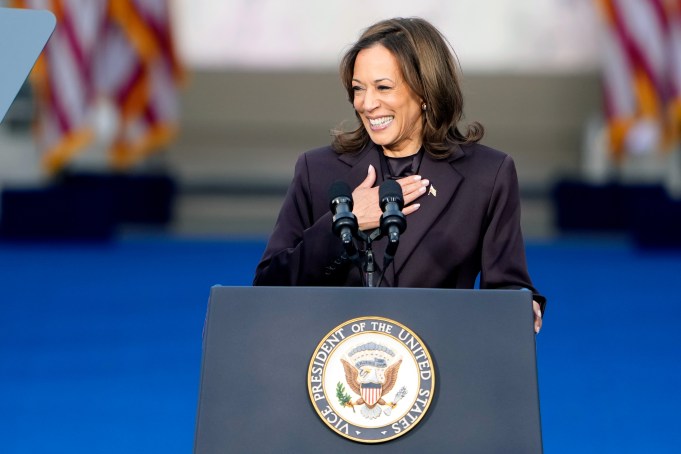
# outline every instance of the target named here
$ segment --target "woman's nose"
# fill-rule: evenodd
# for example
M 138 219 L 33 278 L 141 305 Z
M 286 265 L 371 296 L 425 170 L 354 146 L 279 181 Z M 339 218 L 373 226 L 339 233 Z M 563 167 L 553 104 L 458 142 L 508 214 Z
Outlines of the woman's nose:
M 373 90 L 368 89 L 365 94 L 363 101 L 363 106 L 366 111 L 371 111 L 377 108 L 379 104 L 378 98 Z

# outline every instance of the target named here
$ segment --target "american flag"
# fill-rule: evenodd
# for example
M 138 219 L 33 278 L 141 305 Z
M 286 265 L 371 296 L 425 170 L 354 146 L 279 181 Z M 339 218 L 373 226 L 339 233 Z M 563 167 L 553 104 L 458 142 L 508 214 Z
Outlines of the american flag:
M 603 81 L 610 150 L 619 159 L 627 153 L 643 153 L 659 150 L 670 149 L 677 144 L 681 125 L 681 0 L 596 0 L 603 19 L 603 44 L 604 48 Z
M 368 406 L 372 406 L 376 404 L 382 395 L 382 384 L 365 383 L 361 385 L 361 390 L 362 396 L 364 400 Z
M 171 141 L 176 131 L 178 119 L 177 88 L 183 73 L 173 47 L 170 24 L 168 2 L 164 0 L 15 0 L 11 6 L 52 10 L 57 18 L 57 26 L 33 72 L 32 79 L 38 102 L 37 134 L 45 165 L 50 171 L 58 171 L 94 141 L 96 132 L 94 115 L 97 107 L 103 103 L 113 107 L 116 120 L 109 155 L 111 165 L 117 168 L 128 168 L 152 152 L 160 149 Z

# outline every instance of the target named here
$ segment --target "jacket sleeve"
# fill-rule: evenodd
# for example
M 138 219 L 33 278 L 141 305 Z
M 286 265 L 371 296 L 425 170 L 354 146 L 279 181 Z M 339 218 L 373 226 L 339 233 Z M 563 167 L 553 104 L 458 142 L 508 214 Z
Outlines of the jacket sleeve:
M 315 218 L 313 206 L 313 187 L 305 153 L 297 161 L 293 180 L 288 190 L 273 230 L 261 260 L 256 269 L 253 285 L 271 286 L 316 285 L 332 285 L 343 276 L 345 268 L 349 268 L 349 264 L 343 258 L 343 248 L 341 242 L 331 233 L 332 216 L 330 209 Z
M 480 288 L 495 289 L 505 288 L 512 289 L 527 289 L 533 292 L 533 297 L 541 305 L 543 313 L 546 300 L 544 296 L 540 295 L 534 287 L 528 273 L 526 259 L 525 250 L 520 223 L 520 201 L 517 175 L 514 163 L 510 156 L 506 156 L 499 167 L 494 184 L 487 213 L 487 220 L 482 242 L 482 254 Z

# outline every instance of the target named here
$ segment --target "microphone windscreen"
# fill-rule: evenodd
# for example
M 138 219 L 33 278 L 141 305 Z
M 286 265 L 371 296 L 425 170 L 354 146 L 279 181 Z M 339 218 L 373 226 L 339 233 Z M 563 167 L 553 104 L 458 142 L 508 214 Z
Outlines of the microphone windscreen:
M 339 197 L 345 197 L 352 200 L 352 193 L 351 189 L 348 184 L 340 180 L 336 180 L 330 187 L 328 191 L 328 196 L 330 203 Z
M 379 199 L 382 205 L 390 201 L 398 201 L 402 202 L 403 198 L 401 186 L 394 180 L 389 179 L 380 185 L 379 190 Z

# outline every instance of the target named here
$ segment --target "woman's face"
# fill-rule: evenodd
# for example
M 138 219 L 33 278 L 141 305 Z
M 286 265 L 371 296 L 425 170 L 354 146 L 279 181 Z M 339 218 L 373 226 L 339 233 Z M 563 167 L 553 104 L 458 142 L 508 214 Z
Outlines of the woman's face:
M 359 52 L 355 61 L 352 85 L 354 93 L 354 108 L 358 113 L 372 141 L 384 147 L 385 155 L 397 157 L 415 154 L 419 149 L 422 142 L 421 101 L 407 84 L 403 77 L 397 60 L 389 50 L 380 44 Z

